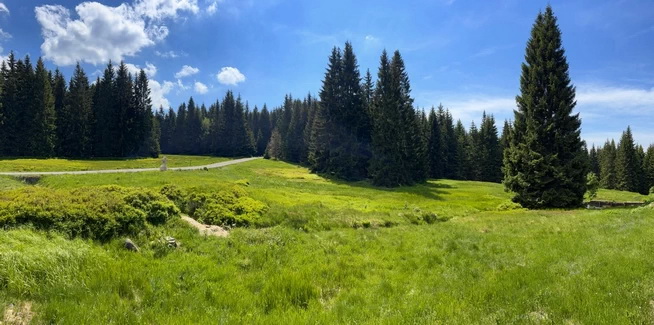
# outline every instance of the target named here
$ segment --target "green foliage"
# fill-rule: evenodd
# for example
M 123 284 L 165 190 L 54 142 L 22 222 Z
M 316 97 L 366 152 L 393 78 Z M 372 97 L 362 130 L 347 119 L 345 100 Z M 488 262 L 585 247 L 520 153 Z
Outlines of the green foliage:
M 263 203 L 246 196 L 247 192 L 240 186 L 234 186 L 229 190 L 223 190 L 209 194 L 192 192 L 188 195 L 187 212 L 199 221 L 206 224 L 219 225 L 234 227 L 245 227 L 257 224 L 268 207 Z
M 581 122 L 578 115 L 572 113 L 575 106 L 575 89 L 569 78 L 568 67 L 561 39 L 561 33 L 551 7 L 549 5 L 545 12 L 539 14 L 533 26 L 526 50 L 525 61 L 522 66 L 521 93 L 517 98 L 518 109 L 515 113 L 510 144 L 504 155 L 504 183 L 507 189 L 515 194 L 514 201 L 528 208 L 545 208 L 550 207 L 567 208 L 579 206 L 586 191 L 585 184 L 587 169 L 587 162 L 584 144 L 580 137 Z
M 597 191 L 599 190 L 599 186 L 600 186 L 599 180 L 596 174 L 592 172 L 589 172 L 586 177 L 587 181 L 586 185 L 587 191 L 587 196 L 589 200 L 593 200 L 597 195 Z
M 110 186 L 86 187 L 70 190 L 55 190 L 38 187 L 26 187 L 8 191 L 0 192 L 0 227 L 11 228 L 27 225 L 46 230 L 55 230 L 72 237 L 81 237 L 105 240 L 121 235 L 138 233 L 149 224 L 162 224 L 179 215 L 179 209 L 170 201 L 163 196 L 151 190 L 135 188 L 131 189 L 113 185 Z

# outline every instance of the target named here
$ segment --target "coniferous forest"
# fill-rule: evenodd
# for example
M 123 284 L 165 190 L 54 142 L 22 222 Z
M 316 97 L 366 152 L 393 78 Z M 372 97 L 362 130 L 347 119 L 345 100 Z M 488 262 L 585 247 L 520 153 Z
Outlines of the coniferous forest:
M 654 185 L 654 146 L 645 149 L 634 141 L 629 127 L 619 141 L 609 140 L 602 146 L 588 149 L 580 137 L 581 119 L 573 113 L 575 90 L 570 78 L 556 18 L 549 7 L 536 20 L 527 45 L 514 121 L 504 121 L 501 134 L 491 112 L 482 114 L 480 125 L 470 124 L 467 128 L 442 105 L 426 109 L 416 107 L 411 96 L 410 79 L 400 52 L 382 52 L 376 74 L 360 71 L 352 45 L 348 41 L 343 48 L 333 47 L 318 97 L 310 95 L 300 99 L 287 94 L 280 106 L 274 109 L 253 107 L 231 91 L 208 107 L 191 99 L 176 109 L 152 108 L 147 76 L 142 69 L 136 76 L 130 74 L 125 63 L 107 65 L 101 77 L 91 83 L 79 63 L 68 83 L 60 71 L 48 71 L 40 58 L 34 67 L 29 57 L 17 60 L 12 53 L 2 65 L 0 83 L 0 153 L 6 157 L 157 157 L 160 153 L 197 155 L 206 154 L 230 157 L 263 156 L 308 166 L 314 172 L 349 181 L 369 179 L 375 185 L 389 187 L 411 185 L 432 178 L 502 182 L 516 195 L 515 201 L 529 207 L 572 207 L 580 204 L 586 189 L 587 172 L 595 173 L 604 188 L 648 193 Z

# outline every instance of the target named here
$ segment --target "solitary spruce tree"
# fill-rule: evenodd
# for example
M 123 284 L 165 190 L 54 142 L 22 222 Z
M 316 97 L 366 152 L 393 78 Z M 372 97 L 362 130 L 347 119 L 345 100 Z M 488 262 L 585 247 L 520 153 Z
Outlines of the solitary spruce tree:
M 568 66 L 561 40 L 561 33 L 551 7 L 549 5 L 544 13 L 539 13 L 533 26 L 526 50 L 525 61 L 522 65 L 522 73 L 520 82 L 521 94 L 516 98 L 518 109 L 515 113 L 514 124 L 509 147 L 504 154 L 504 183 L 507 189 L 515 193 L 514 201 L 528 208 L 542 208 L 551 207 L 566 208 L 580 206 L 585 192 L 586 160 L 583 152 L 584 144 L 580 137 L 581 122 L 578 115 L 572 113 L 575 106 L 575 89 L 570 80 L 568 73 Z

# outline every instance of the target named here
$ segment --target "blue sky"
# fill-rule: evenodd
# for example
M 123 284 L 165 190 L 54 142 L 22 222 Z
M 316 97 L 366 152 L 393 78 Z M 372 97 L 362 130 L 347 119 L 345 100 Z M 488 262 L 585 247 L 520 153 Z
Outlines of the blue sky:
M 319 91 L 330 48 L 352 41 L 362 73 L 368 68 L 375 76 L 381 49 L 400 50 L 404 57 L 411 80 L 416 105 L 427 108 L 441 103 L 467 126 L 473 120 L 478 121 L 484 109 L 501 121 L 512 116 L 526 41 L 536 15 L 548 2 L 511 0 L 493 1 L 436 0 L 426 1 L 375 1 L 225 0 L 117 0 L 94 2 L 63 0 L 0 0 L 0 55 L 6 56 L 11 49 L 19 56 L 43 56 L 50 68 L 59 67 L 69 78 L 75 61 L 81 61 L 88 74 L 95 78 L 109 59 L 124 60 L 135 68 L 145 68 L 150 75 L 154 103 L 176 107 L 192 95 L 198 102 L 212 103 L 229 89 L 241 94 L 252 106 L 266 103 L 271 107 L 279 105 L 287 92 L 299 97 Z M 590 143 L 601 144 L 607 137 L 618 138 L 627 125 L 631 125 L 637 141 L 646 146 L 654 141 L 654 0 L 629 1 L 567 0 L 549 2 L 558 16 L 573 82 L 577 87 L 578 110 L 583 118 L 583 137 Z

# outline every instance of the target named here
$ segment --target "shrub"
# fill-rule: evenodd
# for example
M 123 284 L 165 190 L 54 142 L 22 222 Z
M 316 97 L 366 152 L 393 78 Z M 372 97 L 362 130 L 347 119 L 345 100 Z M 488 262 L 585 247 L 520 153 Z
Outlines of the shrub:
M 37 187 L 28 187 L 10 191 L 0 192 L 0 227 L 12 228 L 24 225 L 30 225 L 37 229 L 58 231 L 71 237 L 81 237 L 104 240 L 121 235 L 136 233 L 151 224 L 161 224 L 180 214 L 178 208 L 163 195 L 149 190 L 139 189 L 129 189 L 117 186 L 82 187 L 74 190 L 56 190 Z
M 207 224 L 233 226 L 251 226 L 259 221 L 263 213 L 267 210 L 267 206 L 263 203 L 248 197 L 248 194 L 243 187 L 236 185 L 227 190 L 223 190 L 212 193 L 205 193 L 194 190 L 187 196 L 186 203 L 186 212 L 191 216 L 199 221 Z
M 511 201 L 507 201 L 497 205 L 499 206 L 495 209 L 498 211 L 505 211 L 518 210 L 523 209 L 521 205 L 517 203 Z

